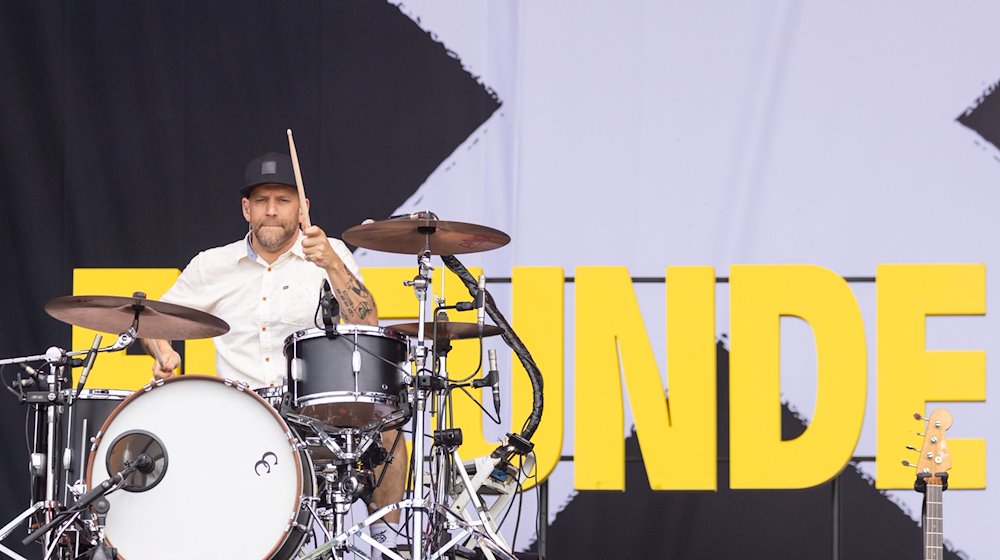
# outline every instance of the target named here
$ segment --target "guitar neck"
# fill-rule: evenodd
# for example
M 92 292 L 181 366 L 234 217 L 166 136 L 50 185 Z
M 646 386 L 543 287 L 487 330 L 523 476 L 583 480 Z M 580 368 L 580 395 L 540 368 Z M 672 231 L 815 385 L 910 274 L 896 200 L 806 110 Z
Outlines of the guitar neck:
M 924 560 L 944 560 L 943 547 L 943 489 L 941 483 L 927 483 L 924 499 L 923 526 L 924 546 Z

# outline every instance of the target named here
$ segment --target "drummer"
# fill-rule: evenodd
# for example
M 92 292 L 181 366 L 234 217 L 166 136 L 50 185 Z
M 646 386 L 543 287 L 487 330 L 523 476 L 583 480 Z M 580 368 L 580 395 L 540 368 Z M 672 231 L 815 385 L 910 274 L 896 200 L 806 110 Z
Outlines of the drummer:
M 320 227 L 313 225 L 300 231 L 302 215 L 290 156 L 271 152 L 252 160 L 246 167 L 244 185 L 241 190 L 243 216 L 250 225 L 247 235 L 231 244 L 206 250 L 195 256 L 161 300 L 208 312 L 226 321 L 230 326 L 230 332 L 215 338 L 217 375 L 246 383 L 253 389 L 280 386 L 285 382 L 286 366 L 283 356 L 283 341 L 292 333 L 315 325 L 315 315 L 322 282 L 327 278 L 339 303 L 342 319 L 349 324 L 378 325 L 378 313 L 373 297 L 363 284 L 358 265 L 346 245 L 338 239 L 328 238 Z M 395 451 L 381 484 L 372 494 L 372 510 L 399 501 L 403 495 L 407 462 L 405 445 L 395 445 Z M 142 344 L 155 359 L 152 372 L 157 379 L 169 378 L 181 362 L 180 356 L 167 340 L 143 339 Z M 392 548 L 399 533 L 399 514 L 398 509 L 384 517 L 390 525 L 376 524 L 371 527 L 372 537 Z M 385 447 L 390 447 L 397 431 L 383 433 Z

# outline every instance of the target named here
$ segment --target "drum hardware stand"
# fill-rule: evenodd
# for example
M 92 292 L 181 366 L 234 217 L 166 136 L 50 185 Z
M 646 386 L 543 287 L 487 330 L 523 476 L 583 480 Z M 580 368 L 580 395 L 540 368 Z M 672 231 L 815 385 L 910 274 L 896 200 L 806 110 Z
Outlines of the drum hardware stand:
M 435 554 L 443 554 L 462 543 L 475 539 L 488 560 L 513 558 L 513 552 L 499 532 L 499 526 L 495 520 L 510 503 L 524 478 L 524 472 L 529 472 L 535 463 L 531 456 L 520 469 L 512 466 L 504 454 L 497 452 L 464 464 L 457 450 L 463 439 L 461 429 L 452 427 L 447 417 L 452 405 L 450 394 L 453 389 L 468 385 L 474 387 L 495 386 L 497 378 L 495 353 L 490 349 L 490 372 L 483 378 L 467 384 L 464 379 L 458 383 L 450 383 L 442 393 L 442 405 L 437 418 L 437 428 L 434 434 L 438 478 L 435 503 L 443 518 L 437 529 L 435 539 L 441 547 Z M 509 433 L 508 437 L 519 454 L 528 455 L 533 445 Z M 443 365 L 451 346 L 446 342 L 440 350 L 439 357 Z M 487 508 L 481 494 L 497 494 L 497 499 Z M 472 503 L 475 514 L 468 512 L 466 506 Z M 452 538 L 450 530 L 462 529 Z M 475 474 L 469 478 L 469 468 Z M 448 507 L 449 499 L 456 500 Z M 500 449 L 507 449 L 509 443 Z
M 413 387 L 414 391 L 412 420 L 413 430 L 411 438 L 412 444 L 412 470 L 415 477 L 421 476 L 424 471 L 424 438 L 425 434 L 424 417 L 430 387 L 428 382 L 432 377 L 425 374 L 428 348 L 425 343 L 425 328 L 427 295 L 432 283 L 433 266 L 431 266 L 430 235 L 434 232 L 434 228 L 418 227 L 418 232 L 425 236 L 424 250 L 418 255 L 418 273 L 413 280 L 403 284 L 413 287 L 417 299 L 419 303 L 417 340 L 414 355 L 416 370 Z M 412 510 L 412 537 L 411 556 L 413 560 L 422 560 L 424 515 L 427 508 L 421 490 L 422 484 L 415 484 L 409 506 Z M 389 551 L 377 543 L 383 554 Z
M 84 495 L 70 508 L 54 515 L 52 519 L 22 540 L 22 543 L 26 545 L 47 534 L 61 522 L 65 517 L 76 517 L 92 504 L 98 502 L 108 494 L 120 488 L 126 477 L 133 472 L 142 468 L 141 460 L 151 467 L 152 461 L 148 456 L 140 455 L 139 460 L 126 462 L 122 470 L 94 487 L 91 491 Z M 105 504 L 101 506 L 95 506 L 100 520 L 103 521 L 109 507 L 105 500 Z M 102 522 L 99 526 L 104 526 Z
M 351 544 L 351 538 L 359 538 L 389 559 L 402 560 L 406 558 L 371 538 L 365 531 L 375 522 L 394 511 L 406 509 L 428 514 L 431 527 L 437 528 L 431 534 L 432 549 L 427 560 L 436 560 L 450 554 L 463 554 L 472 558 L 475 553 L 461 547 L 463 543 L 478 547 L 486 560 L 516 560 L 509 546 L 499 532 L 495 519 L 510 503 L 524 478 L 524 473 L 531 470 L 535 461 L 530 453 L 532 444 L 510 434 L 509 441 L 501 449 L 512 449 L 529 457 L 520 468 L 512 467 L 506 454 L 496 452 L 490 456 L 479 458 L 468 464 L 463 464 L 457 450 L 462 441 L 461 429 L 443 427 L 450 403 L 437 411 L 439 429 L 434 432 L 439 479 L 432 500 L 416 497 L 383 507 L 358 524 L 345 531 L 337 532 L 332 540 L 301 559 L 313 560 L 332 550 L 352 550 L 362 558 L 370 558 Z M 433 397 L 434 392 L 449 393 L 446 377 L 422 374 L 415 377 L 414 388 L 423 395 L 419 403 Z M 424 553 L 416 545 L 423 542 L 422 525 L 413 524 L 413 544 L 409 558 L 416 558 Z M 481 494 L 497 494 L 499 496 L 488 508 Z M 414 451 L 413 463 L 423 464 Z M 416 420 L 419 427 L 424 420 L 422 416 Z M 476 513 L 467 511 L 471 503 Z M 450 531 L 458 529 L 458 533 L 453 536 Z M 466 469 L 473 469 L 472 478 Z M 449 499 L 456 500 L 449 506 Z
M 336 457 L 329 466 L 315 470 L 322 486 L 317 491 L 322 498 L 307 498 L 303 505 L 320 525 L 328 543 L 333 543 L 335 536 L 344 533 L 346 527 L 345 520 L 353 503 L 363 496 L 366 490 L 375 486 L 374 476 L 372 472 L 355 467 L 375 442 L 375 435 L 381 432 L 360 428 L 336 428 L 328 426 L 318 420 L 289 412 L 287 419 L 306 428 L 318 438 L 321 444 Z M 339 541 L 324 550 L 341 559 L 346 551 L 364 554 L 345 541 Z M 309 443 L 299 443 L 300 448 L 309 448 Z M 334 438 L 342 438 L 341 443 Z M 372 426 L 381 426 L 378 422 Z
M 0 530 L 0 552 L 14 560 L 28 560 L 21 556 L 1 543 L 12 531 L 26 519 L 35 514 L 39 510 L 45 506 L 45 501 L 38 501 L 20 514 L 12 520 Z
M 37 373 L 35 382 L 39 390 L 26 392 L 21 403 L 37 406 L 36 418 L 44 409 L 45 443 L 45 453 L 36 449 L 31 455 L 31 473 L 33 477 L 45 477 L 45 496 L 20 514 L 0 531 L 0 540 L 6 537 L 19 524 L 44 508 L 46 525 L 51 525 L 67 512 L 55 513 L 61 505 L 57 498 L 56 481 L 59 422 L 63 406 L 67 407 L 72 421 L 72 406 L 77 395 L 84 385 L 98 353 L 123 350 L 134 342 L 138 321 L 138 310 L 133 323 L 125 332 L 121 333 L 114 344 L 101 348 L 102 335 L 96 334 L 91 349 L 68 352 L 58 347 L 51 347 L 44 354 L 4 359 L 0 360 L 0 366 L 42 361 L 46 362 L 47 374 Z M 54 549 L 51 536 L 48 532 L 42 533 L 35 531 L 26 545 L 39 536 L 44 536 L 42 544 L 45 550 Z M 72 387 L 71 368 L 84 366 L 77 387 Z M 24 559 L 0 544 L 0 553 L 19 560 Z M 63 449 L 63 468 L 70 455 Z M 75 357 L 84 355 L 83 359 Z M 62 389 L 68 385 L 70 389 Z
M 332 508 L 324 508 L 319 510 L 317 519 L 321 521 L 328 539 L 345 532 L 345 525 L 344 521 L 353 503 L 360 497 L 370 480 L 361 480 L 365 478 L 371 479 L 372 477 L 359 472 L 352 468 L 345 473 L 341 474 L 336 471 L 322 474 L 325 482 L 326 503 L 332 504 Z
M 288 420 L 309 428 L 326 448 L 330 450 L 343 464 L 357 462 L 371 446 L 375 440 L 373 432 L 351 428 L 332 428 L 327 426 L 315 419 L 296 414 L 288 414 Z M 345 444 L 343 448 L 330 434 L 344 436 Z

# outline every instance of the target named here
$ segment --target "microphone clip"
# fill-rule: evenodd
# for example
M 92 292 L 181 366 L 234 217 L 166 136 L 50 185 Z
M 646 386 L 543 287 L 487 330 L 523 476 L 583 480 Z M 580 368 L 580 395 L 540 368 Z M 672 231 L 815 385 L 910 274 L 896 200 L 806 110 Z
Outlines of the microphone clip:
M 324 279 L 321 289 L 321 295 L 319 301 L 322 314 L 323 330 L 325 331 L 327 338 L 332 339 L 337 336 L 336 325 L 339 321 L 340 311 L 340 305 L 333 293 L 328 280 Z

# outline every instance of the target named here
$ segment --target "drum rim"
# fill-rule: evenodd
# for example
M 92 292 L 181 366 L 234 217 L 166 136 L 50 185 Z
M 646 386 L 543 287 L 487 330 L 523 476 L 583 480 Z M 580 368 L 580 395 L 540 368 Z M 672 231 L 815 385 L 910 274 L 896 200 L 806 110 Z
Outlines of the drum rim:
M 373 325 L 338 324 L 335 329 L 338 335 L 343 336 L 354 334 L 361 334 L 386 338 L 404 343 L 408 343 L 408 337 L 386 327 Z M 301 340 L 307 340 L 315 338 L 326 337 L 326 330 L 319 328 L 311 327 L 293 333 L 285 338 L 284 343 L 285 348 Z
M 400 400 L 398 396 L 390 395 L 386 393 L 342 391 L 329 391 L 320 393 L 312 393 L 307 396 L 297 398 L 298 405 L 294 409 L 300 409 L 306 406 L 328 404 L 345 404 L 353 403 L 376 404 L 398 404 Z M 351 400 L 347 400 L 336 398 L 342 396 L 351 396 Z
M 188 374 L 154 381 L 135 391 L 114 408 L 94 437 L 87 462 L 85 480 L 88 489 L 92 488 L 93 470 L 96 452 L 102 441 L 110 424 L 129 403 L 143 395 L 171 383 L 193 380 L 217 382 L 254 398 L 276 419 L 289 439 L 289 443 L 293 450 L 292 454 L 296 467 L 296 489 L 295 503 L 286 526 L 276 542 L 263 558 L 270 559 L 282 550 L 289 538 L 302 507 L 306 483 L 303 471 L 302 455 L 295 445 L 300 441 L 296 432 L 292 430 L 274 407 L 254 391 L 234 380 L 210 375 Z M 109 545 L 114 545 L 106 535 L 103 541 Z M 315 481 L 311 484 L 315 490 Z M 310 466 L 312 461 L 309 456 Z
M 97 388 L 83 388 L 80 392 L 75 394 L 74 400 L 124 400 L 137 392 L 121 389 Z M 65 389 L 61 392 L 65 395 L 75 392 L 75 389 Z M 95 393 L 95 391 L 100 391 L 100 393 Z

